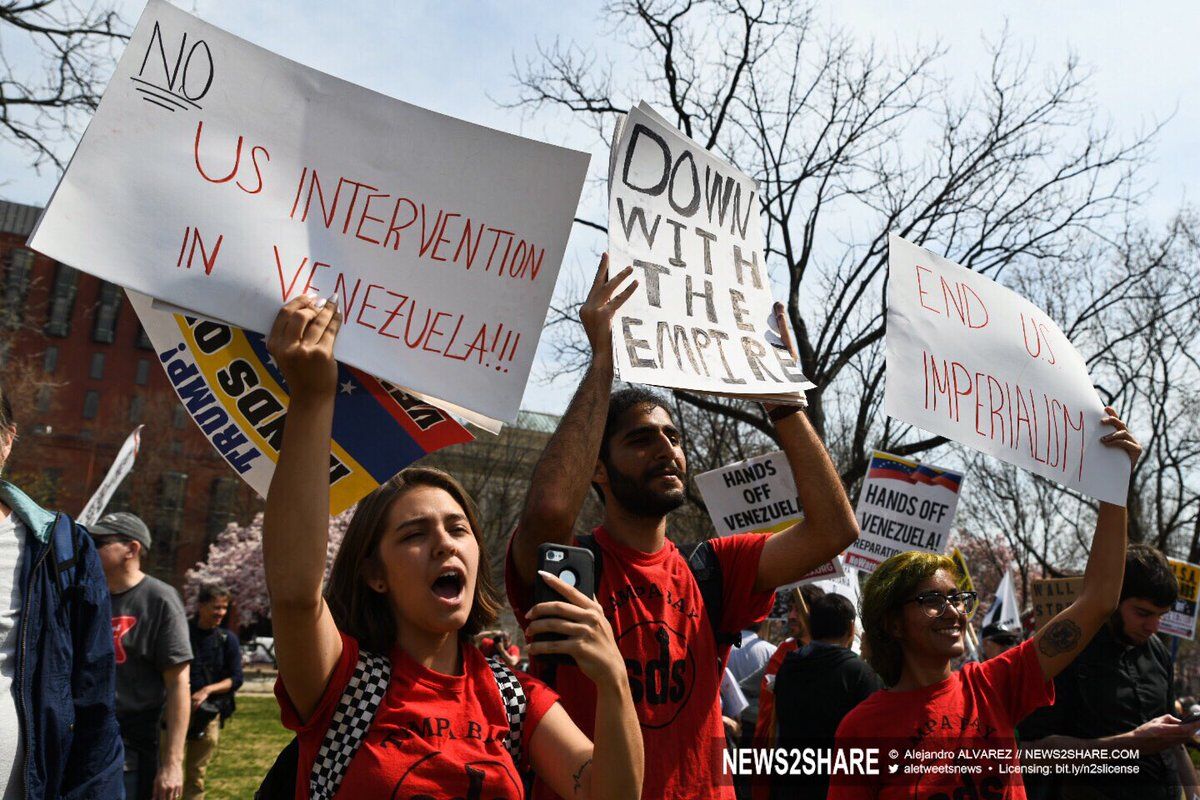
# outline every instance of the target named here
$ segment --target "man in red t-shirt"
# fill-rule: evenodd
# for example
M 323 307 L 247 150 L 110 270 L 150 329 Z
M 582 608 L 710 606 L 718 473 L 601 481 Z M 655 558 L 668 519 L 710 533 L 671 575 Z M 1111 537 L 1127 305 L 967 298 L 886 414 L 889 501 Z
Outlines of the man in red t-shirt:
M 510 643 L 507 632 L 502 630 L 486 631 L 476 635 L 477 645 L 484 657 L 489 658 L 497 656 L 510 667 L 516 667 L 520 661 L 520 651 L 517 645 Z
M 667 514 L 685 503 L 686 460 L 679 433 L 661 397 L 634 387 L 610 396 L 613 377 L 612 318 L 635 286 L 620 287 L 633 273 L 630 266 L 609 281 L 606 255 L 580 316 L 592 348 L 592 362 L 567 411 L 536 466 L 523 512 L 510 544 L 505 577 L 510 600 L 522 626 L 531 601 L 540 543 L 573 544 L 573 528 L 590 486 L 595 488 L 605 505 L 604 521 L 593 533 L 603 561 L 596 595 L 611 623 L 626 664 L 647 754 L 642 796 L 648 800 L 733 800 L 730 778 L 720 774 L 723 736 L 718 700 L 720 676 L 730 645 L 717 642 L 713 628 L 730 636 L 766 617 L 775 587 L 791 583 L 845 549 L 857 536 L 858 529 L 851 505 L 818 435 L 799 408 L 781 407 L 766 409 L 794 474 L 805 520 L 777 534 L 741 534 L 711 541 L 721 570 L 722 606 L 720 619 L 710 622 L 697 582 L 680 552 L 667 537 Z M 564 707 L 584 732 L 592 734 L 595 689 L 572 667 L 558 667 L 554 684 Z

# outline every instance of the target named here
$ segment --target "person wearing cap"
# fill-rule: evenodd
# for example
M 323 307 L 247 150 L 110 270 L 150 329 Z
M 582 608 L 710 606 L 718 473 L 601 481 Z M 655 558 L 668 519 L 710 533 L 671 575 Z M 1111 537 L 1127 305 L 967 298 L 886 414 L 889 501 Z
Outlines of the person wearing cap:
M 1018 645 L 1022 640 L 1021 634 L 997 623 L 993 623 L 984 627 L 981 632 L 981 648 L 984 661 L 996 657 Z
M 142 555 L 151 549 L 151 533 L 143 521 L 129 512 L 114 512 L 106 515 L 91 528 L 111 595 L 112 612 L 111 627 L 116 664 L 116 710 L 126 751 L 124 779 L 127 800 L 176 800 L 182 796 L 185 741 L 191 707 L 190 664 L 192 657 L 186 614 L 177 590 L 141 570 Z M 165 729 L 160 747 L 160 728 L 165 717 Z
M 98 800 L 122 797 L 123 750 L 114 712 L 114 653 L 109 627 L 110 613 L 109 596 L 96 550 L 85 529 L 67 515 L 42 509 L 12 483 L 0 480 L 0 798 Z M 18 431 L 9 399 L 0 386 L 0 469 L 5 465 Z

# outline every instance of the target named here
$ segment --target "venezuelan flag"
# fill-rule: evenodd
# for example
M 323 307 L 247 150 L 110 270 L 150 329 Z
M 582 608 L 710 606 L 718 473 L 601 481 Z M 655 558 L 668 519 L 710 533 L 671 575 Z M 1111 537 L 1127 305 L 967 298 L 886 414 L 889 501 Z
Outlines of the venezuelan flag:
M 912 475 L 918 468 L 917 462 L 908 460 L 903 458 L 879 451 L 874 451 L 872 457 L 867 475 L 868 478 L 891 479 L 904 481 L 910 483 L 914 482 Z

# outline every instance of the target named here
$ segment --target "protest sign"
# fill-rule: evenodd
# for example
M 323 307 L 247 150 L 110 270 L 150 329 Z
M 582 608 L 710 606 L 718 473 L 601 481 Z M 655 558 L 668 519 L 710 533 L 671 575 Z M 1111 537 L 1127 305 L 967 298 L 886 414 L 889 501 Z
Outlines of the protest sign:
M 263 336 L 218 322 L 154 311 L 149 298 L 129 291 L 129 298 L 179 399 L 217 452 L 259 495 L 265 497 L 277 462 L 287 412 L 288 396 L 286 384 L 266 349 Z M 341 513 L 408 464 L 439 448 L 472 440 L 471 434 L 440 409 L 412 398 L 386 382 L 339 363 L 330 456 L 330 515 Z
M 1035 579 L 1030 582 L 1035 630 L 1040 630 L 1047 622 L 1074 602 L 1083 584 L 1083 577 L 1070 577 L 1069 578 Z
M 140 446 L 140 433 L 144 426 L 139 425 L 126 439 L 100 485 L 76 518 L 77 522 L 85 526 L 93 525 L 99 520 L 113 495 L 122 482 L 130 473 L 134 465 Z
M 403 387 L 503 421 L 515 419 L 561 262 L 588 162 L 589 155 L 489 129 L 403 103 L 272 54 L 158 0 L 150 0 L 81 143 L 29 243 L 32 248 L 104 279 L 248 330 L 267 332 L 281 303 L 308 291 L 324 296 L 340 293 L 345 322 L 337 343 L 338 359 Z
M 1200 566 L 1177 559 L 1167 558 L 1178 581 L 1179 594 L 1170 611 L 1161 618 L 1160 632 L 1183 638 L 1194 640 L 1198 607 L 1198 591 L 1200 591 Z
M 1006 287 L 894 236 L 890 236 L 889 257 L 885 413 L 935 434 L 942 435 L 1104 501 L 1125 506 L 1131 464 L 1125 452 L 1101 445 L 1103 408 L 1081 356 L 1047 314 Z
M 940 553 L 945 551 L 957 504 L 963 474 L 878 451 L 873 451 L 856 510 L 861 534 L 845 555 L 846 564 L 870 573 L 886 559 L 902 551 L 917 550 Z
M 632 264 L 639 287 L 618 313 L 612 329 L 619 377 L 627 381 L 803 405 L 803 390 L 812 388 L 787 348 L 773 312 L 774 302 L 767 273 L 756 182 L 675 130 L 643 104 L 630 111 L 616 132 L 609 191 L 609 253 L 615 270 Z
M 734 463 L 695 476 L 695 480 L 718 536 L 747 532 L 779 532 L 799 522 L 803 517 L 792 472 L 783 451 L 773 451 L 757 457 Z M 835 559 L 822 565 L 787 587 L 779 587 L 780 591 L 793 586 L 819 579 L 843 575 L 840 560 Z

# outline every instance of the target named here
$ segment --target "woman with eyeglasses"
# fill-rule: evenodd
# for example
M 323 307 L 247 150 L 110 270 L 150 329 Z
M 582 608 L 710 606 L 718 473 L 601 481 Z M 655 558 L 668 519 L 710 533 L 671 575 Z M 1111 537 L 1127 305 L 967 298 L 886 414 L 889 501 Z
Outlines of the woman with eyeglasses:
M 963 634 L 978 601 L 976 593 L 959 591 L 955 566 L 947 556 L 925 552 L 903 552 L 887 560 L 870 576 L 863 589 L 861 614 L 868 661 L 888 687 L 870 696 L 844 718 L 836 734 L 836 746 L 849 756 L 857 748 L 875 748 L 878 754 L 877 775 L 835 775 L 830 784 L 829 800 L 853 798 L 905 799 L 972 798 L 979 800 L 1025 800 L 1014 736 L 1014 727 L 1034 709 L 1054 702 L 1053 679 L 1080 653 L 1117 606 L 1122 582 L 1126 544 L 1126 509 L 1101 502 L 1083 585 L 1076 599 L 1029 640 L 981 664 L 969 663 L 955 673 L 951 664 L 965 653 Z M 1114 428 L 1099 441 L 1124 451 L 1135 464 L 1142 448 L 1110 407 L 1101 422 Z

